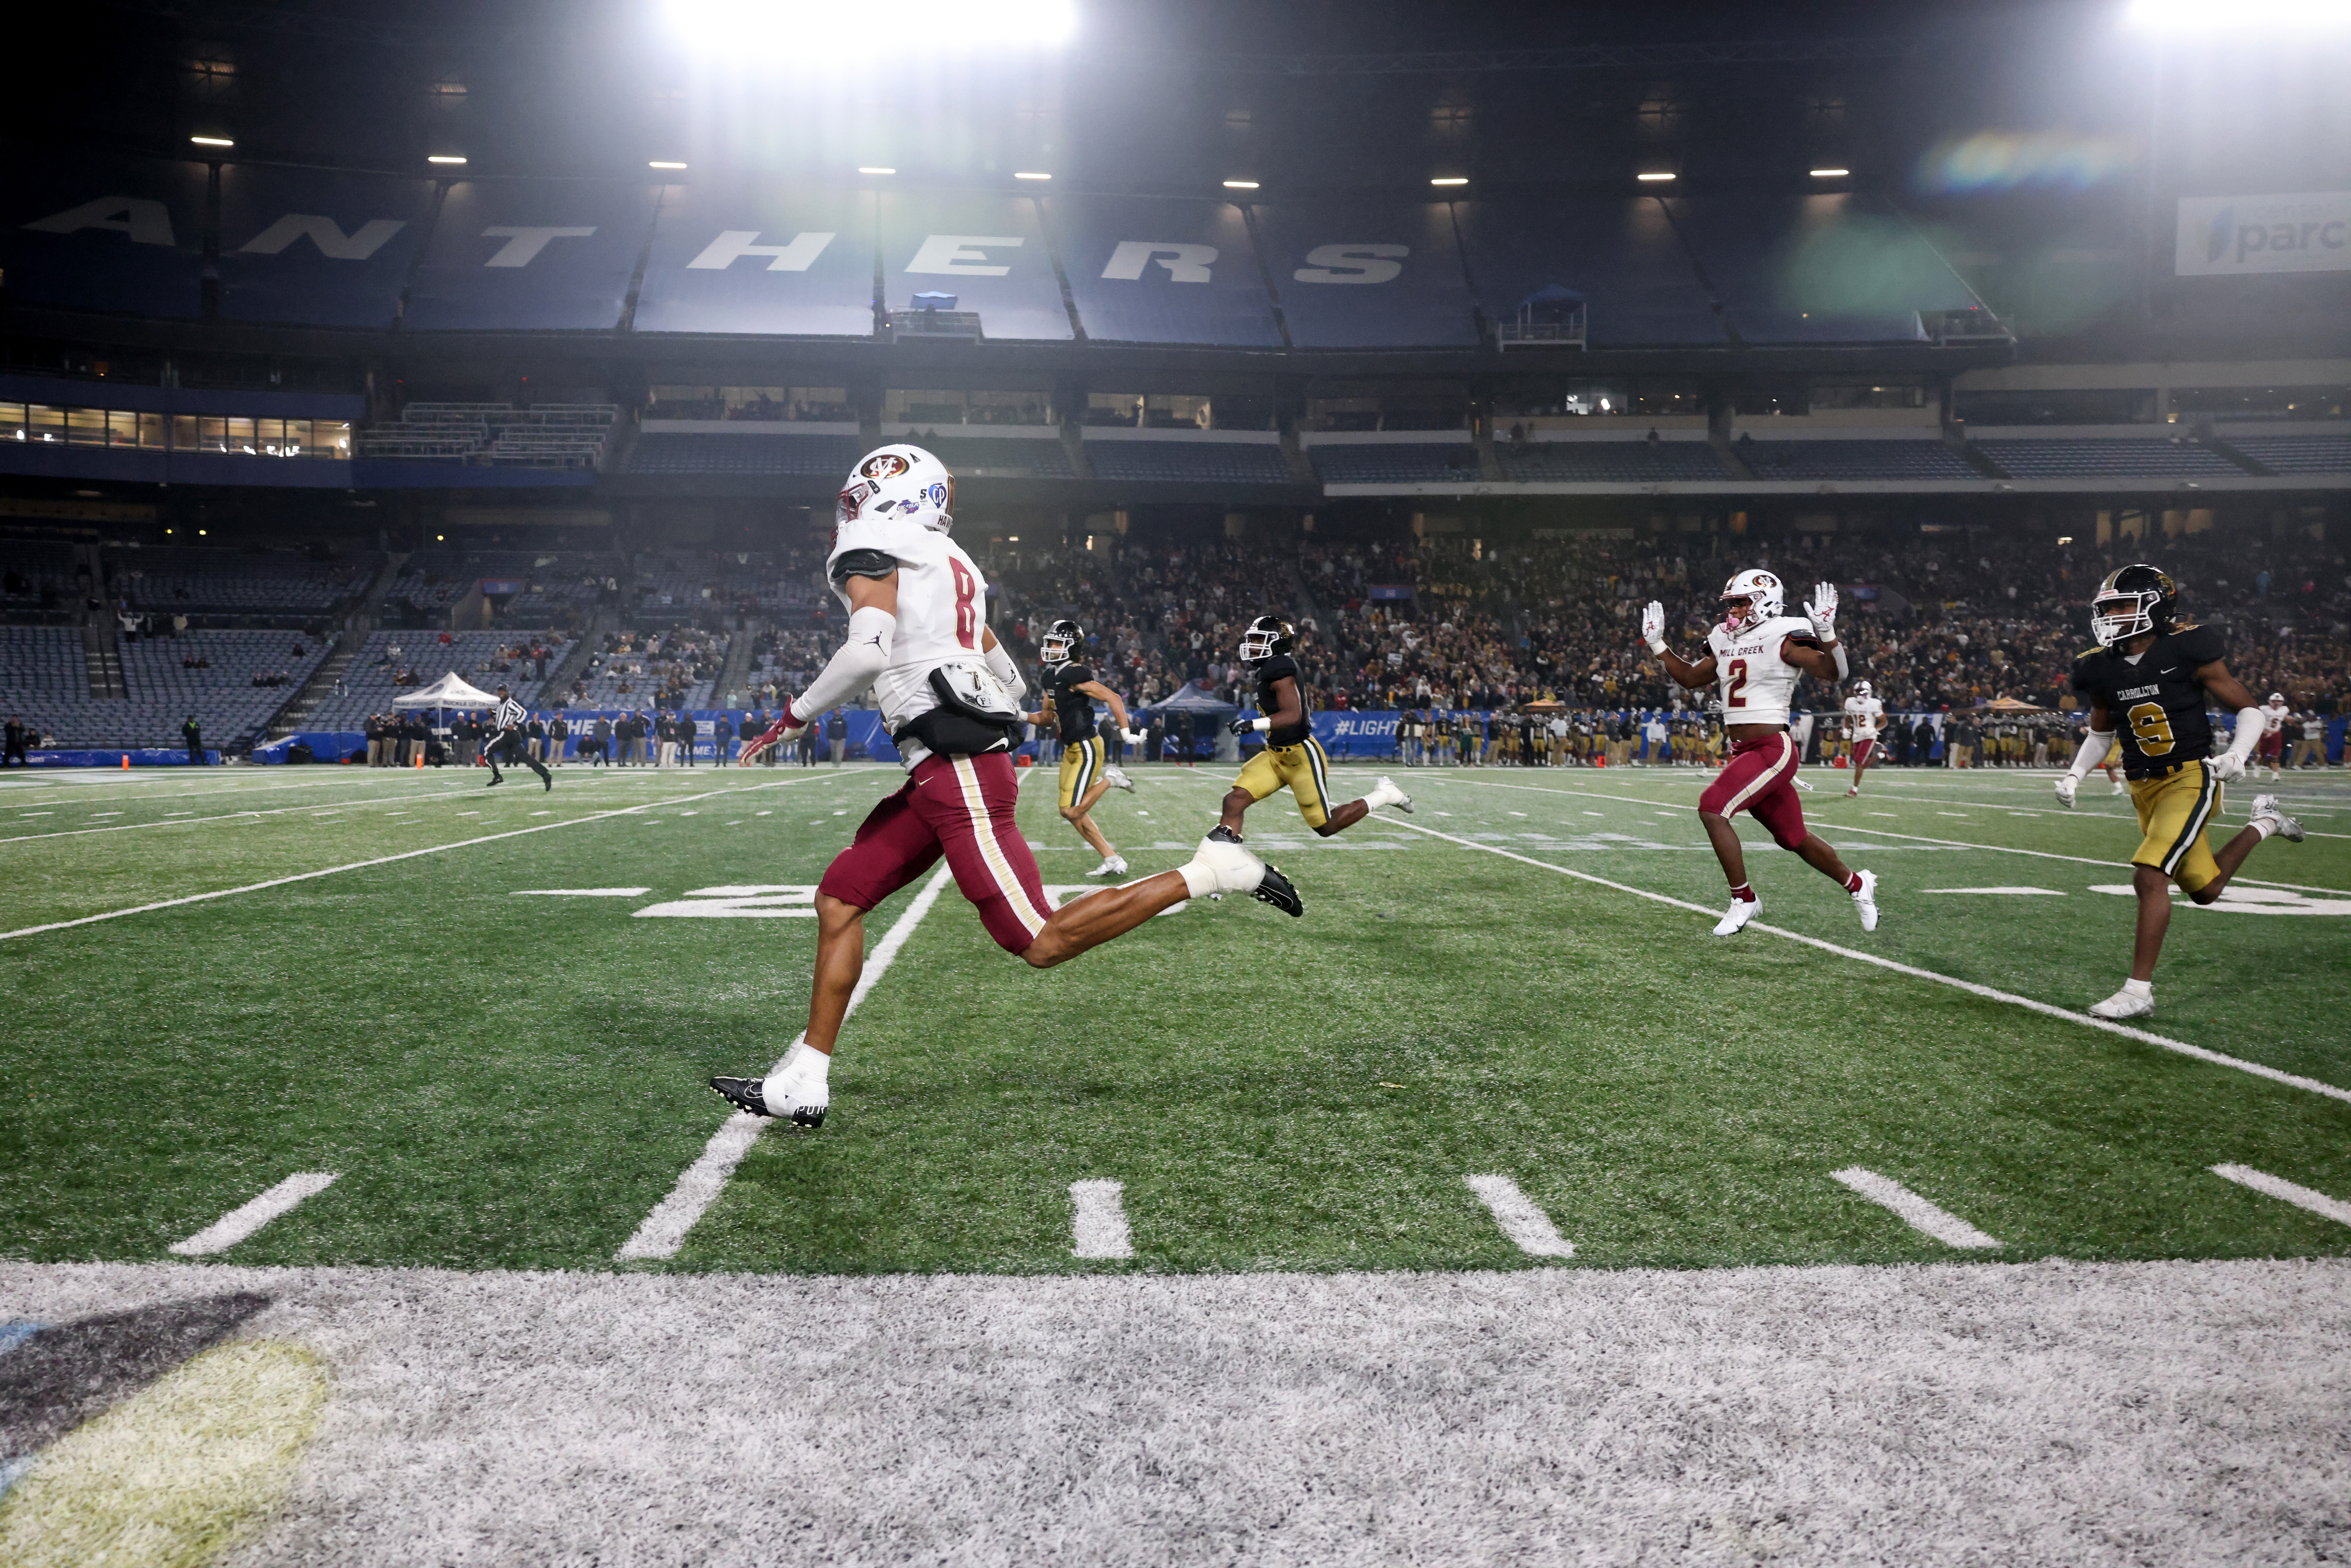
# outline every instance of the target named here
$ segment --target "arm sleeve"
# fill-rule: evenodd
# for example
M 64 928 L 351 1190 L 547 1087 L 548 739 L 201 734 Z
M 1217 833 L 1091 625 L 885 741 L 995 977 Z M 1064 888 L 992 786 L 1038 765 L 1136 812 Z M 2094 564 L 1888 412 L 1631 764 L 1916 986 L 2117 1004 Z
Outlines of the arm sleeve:
M 2114 731 L 2087 730 L 2068 771 L 2077 779 L 2083 779 L 2104 761 L 2116 738 Z
M 887 664 L 894 634 L 895 616 L 880 609 L 869 607 L 852 612 L 844 643 L 807 689 L 788 705 L 788 717 L 803 726 L 828 708 L 863 693 Z
M 2238 711 L 2229 753 L 2241 760 L 2250 759 L 2267 726 L 2266 716 L 2259 706 L 2248 706 Z
M 1019 669 L 1000 639 L 986 650 L 984 655 L 990 672 L 1012 696 L 1019 698 L 1026 693 L 1025 681 Z

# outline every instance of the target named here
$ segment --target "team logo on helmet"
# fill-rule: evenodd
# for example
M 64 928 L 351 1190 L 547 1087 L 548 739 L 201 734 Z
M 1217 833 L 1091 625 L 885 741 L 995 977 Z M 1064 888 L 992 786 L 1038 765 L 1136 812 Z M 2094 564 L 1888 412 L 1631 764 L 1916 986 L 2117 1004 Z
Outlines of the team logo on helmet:
M 908 473 L 912 465 L 906 455 L 896 452 L 883 451 L 872 455 L 860 466 L 859 473 L 865 478 L 880 482 Z
M 1279 655 L 1292 653 L 1295 647 L 1295 632 L 1290 622 L 1278 615 L 1267 614 L 1256 618 L 1244 632 L 1238 650 L 1239 660 L 1244 665 L 1254 666 Z
M 1778 577 L 1767 571 L 1752 569 L 1733 575 L 1719 598 L 1725 602 L 1746 600 L 1746 611 L 1728 612 L 1723 625 L 1734 634 L 1780 616 L 1784 605 L 1784 591 Z

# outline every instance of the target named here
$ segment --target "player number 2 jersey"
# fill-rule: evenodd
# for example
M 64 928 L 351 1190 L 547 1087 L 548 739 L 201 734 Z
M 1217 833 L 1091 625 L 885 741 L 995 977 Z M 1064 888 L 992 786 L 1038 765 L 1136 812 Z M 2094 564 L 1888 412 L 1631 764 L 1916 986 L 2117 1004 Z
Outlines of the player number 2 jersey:
M 1782 650 L 1789 636 L 1812 637 L 1811 622 L 1802 617 L 1780 616 L 1737 632 L 1719 624 L 1709 633 L 1708 646 L 1714 658 L 1725 725 L 1786 726 L 1794 687 L 1802 673 L 1783 659 Z
M 2225 657 L 2225 645 L 2217 629 L 2196 626 L 2160 634 L 2135 663 L 2119 653 L 2099 647 L 2083 654 L 2076 663 L 2071 679 L 2075 691 L 2106 711 L 2107 720 L 2118 733 L 2126 778 L 2135 779 L 2165 773 L 2185 761 L 2206 759 L 2211 753 L 2213 735 L 2208 716 L 2208 696 L 2194 671 Z

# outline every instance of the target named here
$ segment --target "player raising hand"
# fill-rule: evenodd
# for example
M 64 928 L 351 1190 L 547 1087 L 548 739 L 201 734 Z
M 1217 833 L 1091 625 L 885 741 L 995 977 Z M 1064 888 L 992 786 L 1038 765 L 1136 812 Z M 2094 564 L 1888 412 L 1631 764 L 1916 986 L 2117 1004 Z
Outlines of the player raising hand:
M 1698 812 L 1731 887 L 1731 903 L 1713 932 L 1727 936 L 1742 929 L 1760 910 L 1760 901 L 1749 883 L 1740 840 L 1729 819 L 1742 810 L 1751 813 L 1778 843 L 1839 883 L 1851 894 L 1865 930 L 1875 930 L 1878 920 L 1874 873 L 1850 871 L 1828 843 L 1806 827 L 1794 783 L 1802 754 L 1788 732 L 1789 705 L 1800 673 L 1833 685 L 1844 679 L 1849 663 L 1834 628 L 1838 595 L 1834 582 L 1819 583 L 1802 618 L 1784 615 L 1782 584 L 1769 571 L 1751 570 L 1734 574 L 1720 595 L 1726 618 L 1709 632 L 1707 655 L 1693 663 L 1673 653 L 1664 641 L 1665 608 L 1653 601 L 1643 611 L 1641 638 L 1678 685 L 1693 689 L 1719 682 L 1730 760 L 1701 796 Z

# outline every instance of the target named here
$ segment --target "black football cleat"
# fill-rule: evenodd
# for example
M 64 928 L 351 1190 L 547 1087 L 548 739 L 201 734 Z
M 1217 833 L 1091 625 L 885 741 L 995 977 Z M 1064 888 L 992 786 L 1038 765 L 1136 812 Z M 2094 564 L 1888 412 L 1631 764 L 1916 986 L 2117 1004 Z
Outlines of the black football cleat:
M 764 1081 L 727 1077 L 713 1077 L 709 1082 L 709 1087 L 738 1110 L 760 1117 L 771 1116 L 762 1094 Z
M 1293 884 L 1274 867 L 1269 864 L 1265 868 L 1263 880 L 1252 890 L 1251 896 L 1274 907 L 1293 917 L 1303 916 L 1303 902 Z
M 545 791 L 551 791 L 552 786 L 551 775 L 543 777 L 543 784 Z
M 1221 823 L 1206 835 L 1208 842 L 1238 844 L 1244 841 L 1241 835 L 1225 827 Z
M 765 1098 L 765 1080 L 715 1077 L 709 1081 L 711 1088 L 738 1110 L 759 1117 L 787 1120 L 793 1125 L 812 1130 L 821 1125 L 828 1108 L 825 1104 L 794 1104 L 782 1109 L 771 1108 Z
M 486 787 L 496 787 L 504 781 L 502 776 L 495 776 L 486 782 Z

